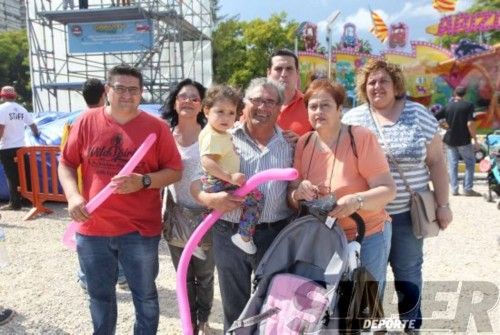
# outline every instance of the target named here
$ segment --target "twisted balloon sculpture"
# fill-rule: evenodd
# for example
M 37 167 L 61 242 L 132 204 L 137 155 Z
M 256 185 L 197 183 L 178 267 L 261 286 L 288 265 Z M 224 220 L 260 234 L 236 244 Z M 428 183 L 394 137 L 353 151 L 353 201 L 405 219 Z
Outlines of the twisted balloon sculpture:
M 183 331 L 183 335 L 192 335 L 193 333 L 188 297 L 187 290 L 187 270 L 194 250 L 198 245 L 205 234 L 215 223 L 221 216 L 221 212 L 214 210 L 200 224 L 190 237 L 185 246 L 179 261 L 176 278 L 176 290 Z M 268 181 L 275 180 L 295 180 L 298 176 L 297 170 L 292 168 L 286 168 L 284 169 L 271 169 L 260 172 L 249 178 L 247 182 L 241 187 L 236 190 L 233 194 L 237 196 L 244 196 L 261 184 Z

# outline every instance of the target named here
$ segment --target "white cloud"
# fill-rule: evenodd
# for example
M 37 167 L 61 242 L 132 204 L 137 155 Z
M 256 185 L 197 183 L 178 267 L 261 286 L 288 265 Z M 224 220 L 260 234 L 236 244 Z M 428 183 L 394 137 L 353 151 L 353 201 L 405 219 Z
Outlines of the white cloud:
M 399 11 L 390 17 L 390 21 L 388 24 L 406 20 L 412 17 L 428 17 L 437 19 L 441 16 L 438 11 L 432 7 L 432 3 L 430 1 L 426 4 L 420 5 L 415 5 L 414 3 L 408 2 L 406 3 L 401 11 Z
M 440 13 L 432 6 L 432 2 L 429 0 L 424 3 L 406 2 L 402 10 L 390 15 L 387 24 L 395 23 L 402 21 L 406 21 L 410 18 L 421 18 L 423 17 L 435 19 L 437 21 L 444 15 Z M 457 2 L 456 12 L 463 11 L 467 9 L 472 5 L 473 1 L 471 0 L 461 0 Z

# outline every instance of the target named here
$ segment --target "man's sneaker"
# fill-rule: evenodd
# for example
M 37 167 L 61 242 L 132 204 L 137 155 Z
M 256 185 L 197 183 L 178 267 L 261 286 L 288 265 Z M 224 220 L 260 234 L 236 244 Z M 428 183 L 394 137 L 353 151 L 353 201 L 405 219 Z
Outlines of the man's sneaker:
M 206 260 L 207 258 L 205 251 L 200 247 L 196 247 L 193 252 L 193 256 L 201 260 Z
M 466 190 L 465 192 L 464 190 L 464 195 L 470 197 L 478 197 L 482 196 L 481 193 L 477 192 L 473 190 Z
M 130 290 L 128 283 L 126 280 L 127 279 L 122 279 L 118 280 L 117 284 L 119 288 L 123 290 L 128 291 Z
M 200 322 L 197 327 L 198 329 L 198 333 L 194 335 L 211 335 L 212 333 L 212 331 L 208 323 L 209 322 Z
M 15 313 L 13 310 L 9 309 L 2 309 L 4 310 L 0 311 L 0 325 L 3 325 L 9 322 L 13 317 Z
M 6 205 L 0 207 L 0 210 L 8 210 L 17 211 L 22 209 L 21 205 L 14 205 L 10 203 Z
M 240 234 L 234 234 L 231 238 L 232 242 L 238 247 L 246 253 L 249 254 L 255 254 L 257 250 L 257 249 L 253 241 L 254 240 L 244 241 L 242 238 Z
M 459 191 L 457 190 L 455 191 L 453 191 L 452 194 L 454 196 L 458 196 L 459 195 Z
M 22 198 L 21 201 L 21 206 L 24 207 L 33 207 L 33 205 L 31 201 L 25 198 Z
M 80 279 L 77 280 L 77 281 L 80 287 L 85 291 L 87 291 L 87 286 L 85 282 Z

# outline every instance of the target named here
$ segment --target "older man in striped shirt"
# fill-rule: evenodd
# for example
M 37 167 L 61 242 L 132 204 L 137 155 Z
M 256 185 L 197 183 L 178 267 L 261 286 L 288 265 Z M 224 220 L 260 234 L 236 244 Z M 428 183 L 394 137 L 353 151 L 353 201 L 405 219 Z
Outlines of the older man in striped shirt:
M 246 254 L 231 242 L 231 236 L 237 232 L 241 213 L 240 204 L 244 200 L 225 192 L 209 193 L 200 192 L 199 185 L 193 185 L 193 195 L 202 203 L 208 207 L 217 209 L 226 213 L 215 225 L 213 229 L 213 242 L 215 262 L 219 276 L 219 283 L 224 314 L 224 330 L 226 331 L 242 312 L 250 296 L 251 290 L 251 276 L 262 257 L 276 236 L 288 223 L 293 211 L 288 207 L 286 194 L 288 183 L 283 181 L 272 181 L 258 187 L 264 196 L 264 205 L 254 237 L 254 241 L 257 247 L 257 252 L 254 256 Z M 281 129 L 275 124 L 283 101 L 283 90 L 274 83 L 264 78 L 257 78 L 251 81 L 245 93 L 244 122 L 232 130 L 233 142 L 240 157 L 240 171 L 245 174 L 247 178 L 259 172 L 272 168 L 287 168 L 293 165 L 293 147 L 285 138 Z

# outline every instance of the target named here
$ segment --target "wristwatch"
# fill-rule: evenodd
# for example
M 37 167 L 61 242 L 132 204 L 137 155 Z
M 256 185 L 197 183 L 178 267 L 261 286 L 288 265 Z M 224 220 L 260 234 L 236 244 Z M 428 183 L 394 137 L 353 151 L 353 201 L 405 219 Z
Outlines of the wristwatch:
M 364 197 L 359 194 L 355 194 L 357 202 L 358 202 L 359 206 L 357 210 L 359 210 L 363 207 L 364 203 Z
M 152 180 L 151 182 L 151 177 L 149 175 L 145 174 L 142 177 L 142 184 L 144 189 L 148 188 L 151 186 Z

